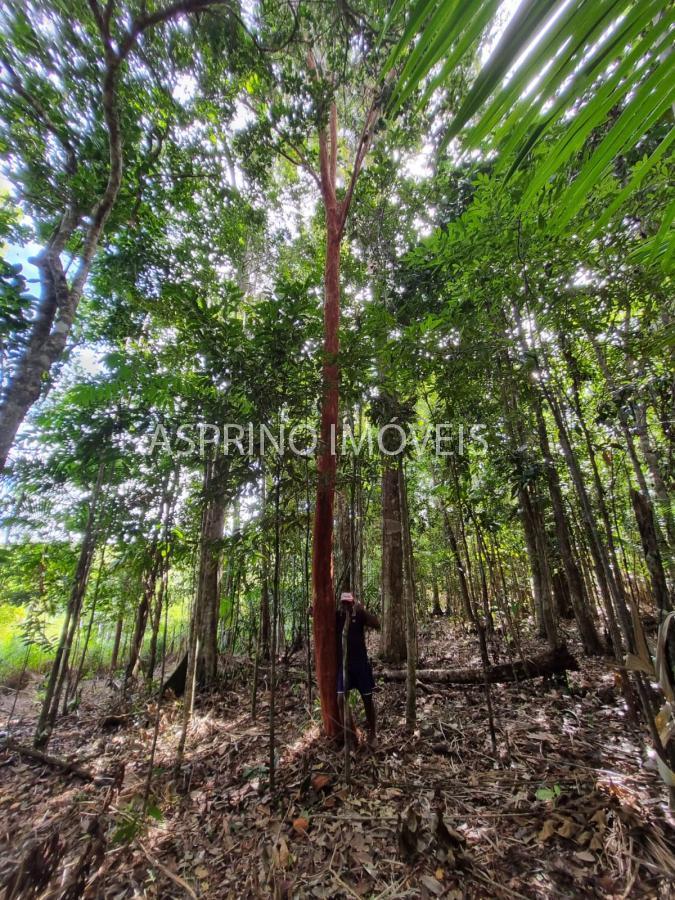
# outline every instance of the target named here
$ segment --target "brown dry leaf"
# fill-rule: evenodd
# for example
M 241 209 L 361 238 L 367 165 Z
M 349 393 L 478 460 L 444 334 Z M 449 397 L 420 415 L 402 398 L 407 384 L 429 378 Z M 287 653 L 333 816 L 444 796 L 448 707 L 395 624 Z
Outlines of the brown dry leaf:
M 403 795 L 402 791 L 396 788 L 387 788 L 382 790 L 380 794 L 381 798 L 386 800 L 399 798 Z
M 555 822 L 551 819 L 545 821 L 544 825 L 538 834 L 537 838 L 539 842 L 545 842 L 553 836 L 556 832 L 555 826 Z
M 590 821 L 596 823 L 597 830 L 601 832 L 605 830 L 606 826 L 606 813 L 604 809 L 598 809 L 591 818 Z
M 287 844 L 284 838 L 280 837 L 279 841 L 276 843 L 273 854 L 273 864 L 278 867 L 283 869 L 287 868 L 290 861 L 290 852 Z
M 465 842 L 465 836 L 451 826 L 447 825 L 444 820 L 442 812 L 439 811 L 436 815 L 435 820 L 435 834 L 441 844 L 450 847 L 461 847 Z
M 423 875 L 420 879 L 421 884 L 434 895 L 439 896 L 443 893 L 443 886 L 435 877 L 427 875 Z
M 604 844 L 602 838 L 598 834 L 594 834 L 589 843 L 589 850 L 599 850 L 603 849 Z
M 566 818 L 561 826 L 557 830 L 558 835 L 565 838 L 572 838 L 576 833 L 578 829 L 578 825 L 575 824 L 572 819 Z
M 413 859 L 417 853 L 425 849 L 425 843 L 420 834 L 418 828 L 420 824 L 419 818 L 414 808 L 410 804 L 403 813 L 398 836 L 399 840 L 399 852 L 404 858 Z
M 359 896 L 364 896 L 369 893 L 372 889 L 372 881 L 368 879 L 362 878 L 351 889 Z
M 595 863 L 595 856 L 588 851 L 579 851 L 574 854 L 575 858 L 576 858 L 583 862 L 590 863 Z
M 360 851 L 358 852 L 353 852 L 352 855 L 354 861 L 361 865 L 371 877 L 376 878 L 377 876 L 377 870 L 373 860 L 369 854 Z
M 299 817 L 294 819 L 292 823 L 293 828 L 296 832 L 304 834 L 307 830 L 309 826 L 309 820 L 304 817 Z
M 440 881 L 444 880 L 443 879 L 445 874 L 444 869 L 438 867 L 435 872 L 435 877 Z
M 317 774 L 313 776 L 311 783 L 312 787 L 315 791 L 320 791 L 324 789 L 329 786 L 331 780 L 329 775 L 323 774 Z
M 198 879 L 203 880 L 208 877 L 208 870 L 205 866 L 201 865 L 195 868 L 194 873 Z

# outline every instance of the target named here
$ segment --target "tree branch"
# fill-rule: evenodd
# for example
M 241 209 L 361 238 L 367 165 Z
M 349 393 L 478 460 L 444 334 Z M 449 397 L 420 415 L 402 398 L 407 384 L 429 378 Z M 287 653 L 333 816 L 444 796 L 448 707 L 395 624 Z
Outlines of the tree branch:
M 0 54 L 0 61 L 7 71 L 11 82 L 5 84 L 27 103 L 33 113 L 34 118 L 51 134 L 55 137 L 63 149 L 67 159 L 65 170 L 67 174 L 74 175 L 77 169 L 77 159 L 75 150 L 70 140 L 57 125 L 53 123 L 43 105 L 24 87 L 18 74 L 4 54 Z
M 332 164 L 328 144 L 329 140 L 327 126 L 321 125 L 318 132 L 319 146 L 320 176 L 320 186 L 326 208 L 335 211 L 337 207 L 335 188 L 335 180 L 332 176 Z M 313 78 L 318 80 L 318 67 L 312 49 L 307 52 L 307 64 Z M 331 116 L 333 115 L 334 103 L 331 109 Z
M 344 228 L 351 204 L 355 187 L 366 155 L 371 143 L 374 131 L 374 127 L 379 119 L 381 102 L 378 95 L 372 102 L 367 114 L 357 148 L 351 175 L 345 195 L 340 204 L 340 230 Z
M 337 115 L 337 110 L 335 102 L 331 102 L 329 117 L 330 141 L 330 176 L 332 185 L 336 187 L 337 179 L 338 142 Z

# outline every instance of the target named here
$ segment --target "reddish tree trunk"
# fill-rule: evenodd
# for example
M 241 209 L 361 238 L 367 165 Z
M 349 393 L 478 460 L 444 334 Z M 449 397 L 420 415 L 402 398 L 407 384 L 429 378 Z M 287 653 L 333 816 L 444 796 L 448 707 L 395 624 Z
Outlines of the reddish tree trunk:
M 333 594 L 333 516 L 336 474 L 336 459 L 335 450 L 339 402 L 339 387 L 340 247 L 344 228 L 355 186 L 379 116 L 377 99 L 368 111 L 354 159 L 352 170 L 343 199 L 337 200 L 338 128 L 336 105 L 331 103 L 328 123 L 319 129 L 319 150 L 320 174 L 314 176 L 321 189 L 326 218 L 326 253 L 324 275 L 324 333 L 320 443 L 317 467 L 317 491 L 313 535 L 312 562 L 312 582 L 314 617 L 315 664 L 324 728 L 327 736 L 336 737 L 341 733 L 337 699 L 337 651 L 335 601 Z M 308 66 L 313 76 L 318 75 L 316 62 L 311 50 L 308 54 Z
M 327 209 L 327 240 L 324 279 L 324 336 L 323 391 L 321 415 L 320 450 L 317 467 L 318 477 L 313 536 L 312 569 L 316 674 L 324 727 L 328 736 L 338 736 L 340 724 L 336 689 L 337 675 L 337 652 L 335 602 L 333 594 L 333 515 L 336 471 L 335 438 L 337 430 L 339 391 L 339 369 L 338 365 L 340 292 L 339 282 L 340 228 L 334 210 Z

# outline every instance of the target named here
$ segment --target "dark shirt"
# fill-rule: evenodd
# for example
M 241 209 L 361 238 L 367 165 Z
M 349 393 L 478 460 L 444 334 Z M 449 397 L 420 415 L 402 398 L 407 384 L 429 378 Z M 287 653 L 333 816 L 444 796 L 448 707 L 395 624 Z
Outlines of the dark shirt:
M 368 658 L 365 640 L 365 628 L 369 627 L 378 629 L 380 626 L 377 617 L 367 612 L 363 606 L 356 604 L 355 609 L 349 612 L 350 620 L 348 635 L 348 663 L 350 672 L 358 672 L 368 665 Z M 338 668 L 342 670 L 342 639 L 345 617 L 345 613 L 341 608 L 336 614 L 338 653 Z

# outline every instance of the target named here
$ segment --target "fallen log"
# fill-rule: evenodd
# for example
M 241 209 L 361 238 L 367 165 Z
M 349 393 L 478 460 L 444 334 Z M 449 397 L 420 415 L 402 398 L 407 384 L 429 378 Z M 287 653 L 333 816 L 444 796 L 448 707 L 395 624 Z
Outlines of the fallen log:
M 84 781 L 91 782 L 98 785 L 107 785 L 116 781 L 118 776 L 97 776 L 87 769 L 74 762 L 48 754 L 34 748 L 23 745 L 6 736 L 0 744 L 0 749 L 5 749 L 19 754 L 31 760 L 57 769 L 66 774 L 72 775 Z
M 562 675 L 567 671 L 579 671 L 578 661 L 570 654 L 568 648 L 564 645 L 531 658 L 490 666 L 487 671 L 487 679 L 489 683 L 503 683 L 516 682 L 542 676 Z M 468 685 L 483 685 L 485 681 L 485 674 L 482 668 L 464 668 L 460 669 L 418 669 L 416 678 L 421 684 L 428 683 Z M 385 669 L 379 673 L 384 681 L 406 681 L 406 670 Z

